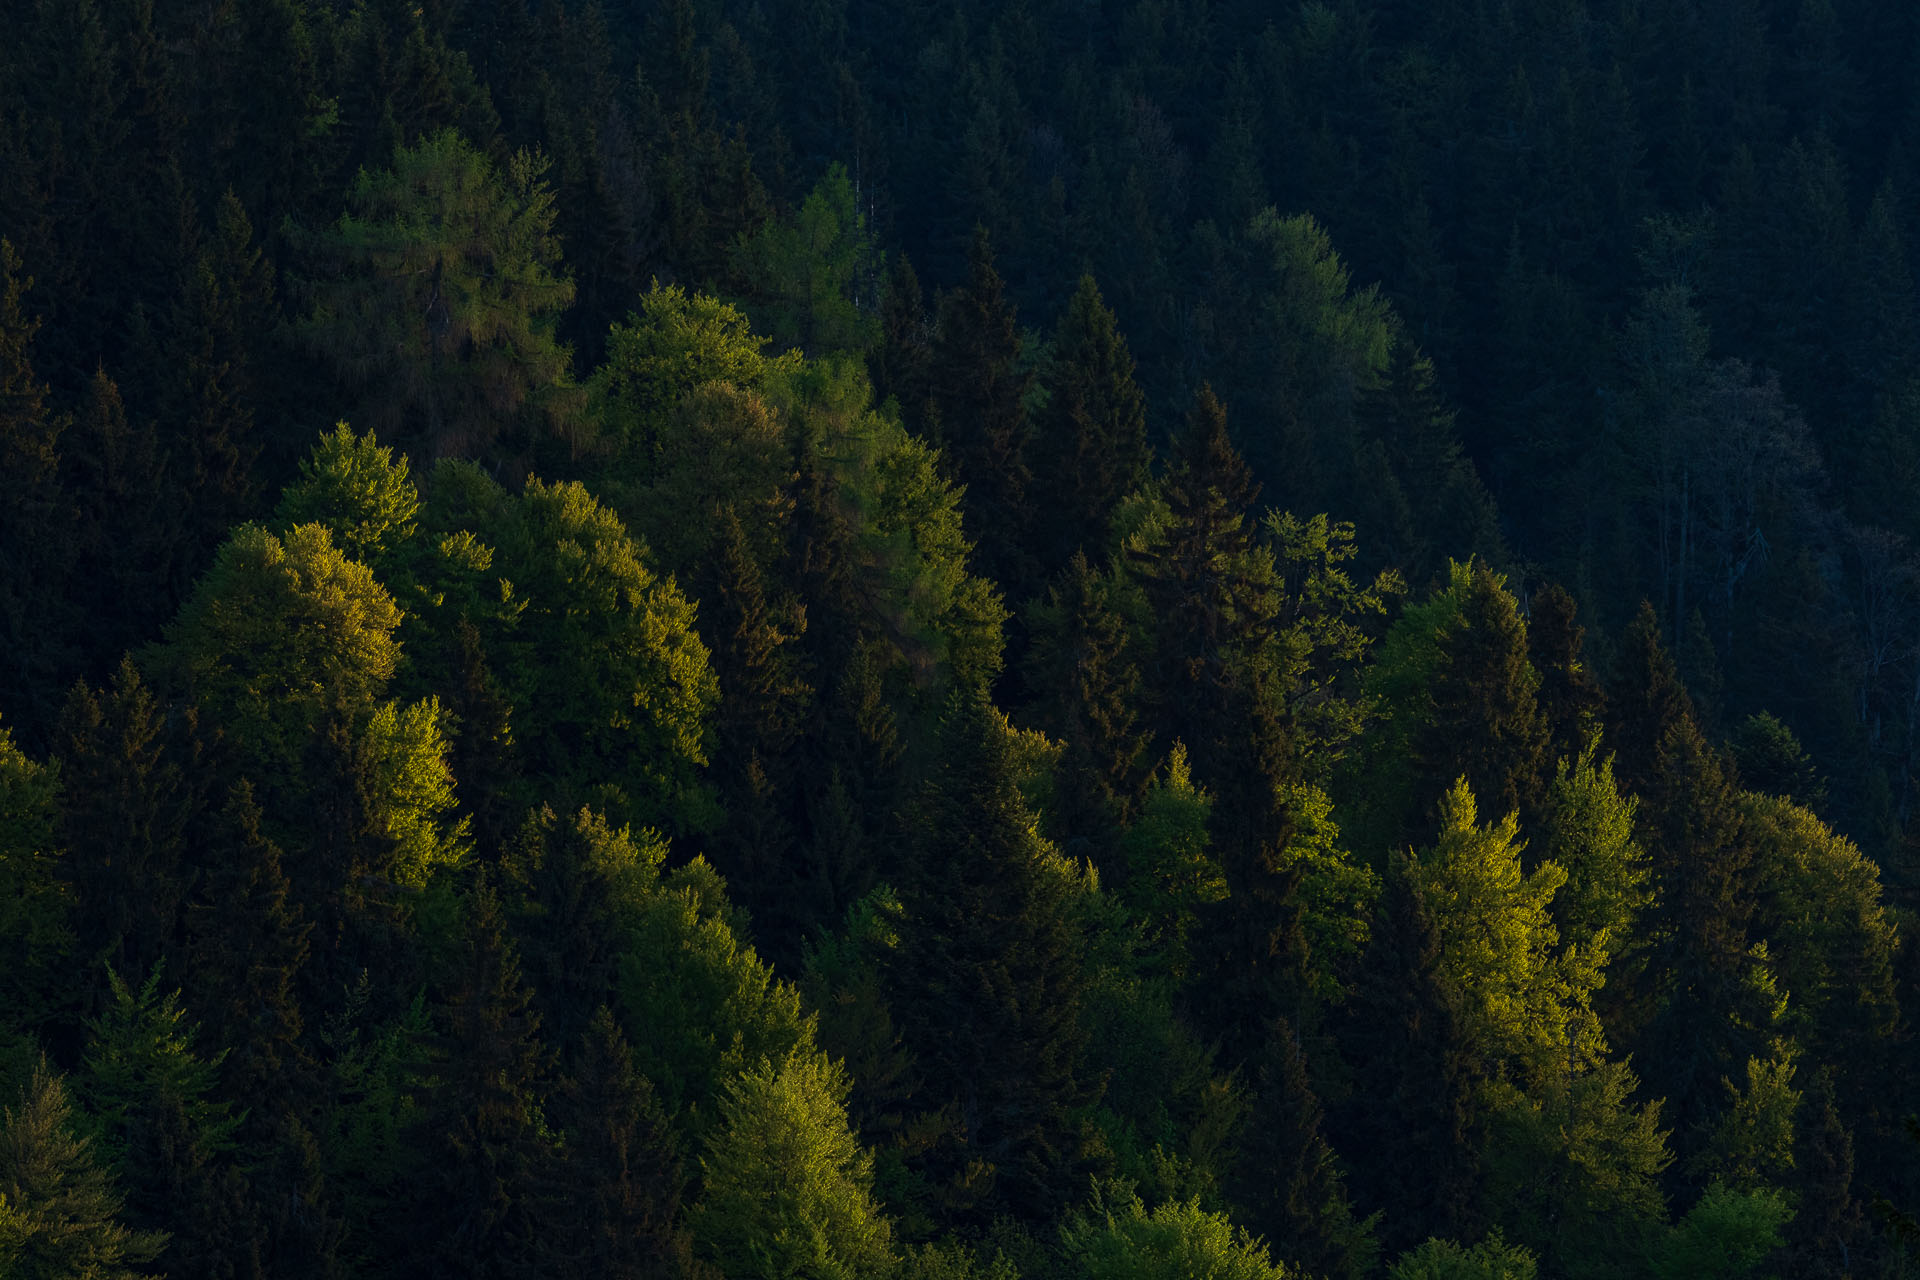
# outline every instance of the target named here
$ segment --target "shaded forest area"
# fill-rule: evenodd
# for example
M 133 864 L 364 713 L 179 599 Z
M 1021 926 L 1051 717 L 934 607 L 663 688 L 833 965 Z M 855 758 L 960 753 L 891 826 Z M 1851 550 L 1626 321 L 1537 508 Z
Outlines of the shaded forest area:
M 578 0 L 5 0 L 0 66 L 0 1277 L 837 1277 L 885 1280 L 1533 1280 L 1911 1276 L 1920 1205 L 1913 1013 L 1920 1005 L 1920 302 L 1920 10 L 1902 0 L 1444 1 L 1055 0 L 583 3 Z

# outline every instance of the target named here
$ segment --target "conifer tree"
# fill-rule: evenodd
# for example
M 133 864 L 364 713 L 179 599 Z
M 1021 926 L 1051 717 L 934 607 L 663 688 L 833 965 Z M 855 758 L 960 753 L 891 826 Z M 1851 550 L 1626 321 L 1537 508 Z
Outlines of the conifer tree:
M 263 832 L 263 818 L 250 783 L 242 781 L 230 788 L 202 854 L 202 878 L 187 909 L 186 946 L 190 998 L 210 1043 L 222 1046 L 221 1079 L 225 1095 L 249 1100 L 248 1136 L 272 1131 L 282 1118 L 306 1105 L 302 1094 L 315 1083 L 302 1036 L 304 1022 L 296 991 L 297 975 L 308 958 L 311 926 L 291 891 L 280 848 Z
M 190 832 L 203 803 L 204 770 L 190 716 L 170 716 L 129 659 L 122 661 L 109 691 L 97 692 L 80 683 L 72 690 L 56 730 L 56 753 L 64 778 L 59 832 L 67 853 L 62 865 L 76 905 L 77 943 L 84 961 L 82 981 L 89 1009 L 97 1011 L 106 969 L 129 974 L 146 974 L 177 941 L 189 873 L 183 861 Z
M 1499 815 L 1520 811 L 1530 816 L 1540 797 L 1549 735 L 1536 698 L 1540 679 L 1528 660 L 1527 625 L 1503 579 L 1480 561 L 1454 577 L 1459 610 L 1444 623 L 1438 639 L 1439 663 L 1430 685 L 1430 713 L 1414 747 L 1423 796 L 1437 800 L 1454 779 L 1464 776 L 1471 790 Z
M 467 917 L 445 981 L 434 1042 L 438 1090 L 427 1124 L 435 1155 L 433 1188 L 419 1188 L 418 1209 L 425 1218 L 412 1244 L 423 1266 L 482 1276 L 509 1276 L 522 1264 L 533 1237 L 534 1194 L 549 1140 L 538 1122 L 538 1090 L 550 1062 L 538 1036 L 540 1021 L 521 972 L 496 892 L 483 877 L 466 898 Z
M 965 489 L 968 531 L 979 541 L 981 571 L 1018 600 L 1029 596 L 1033 572 L 1027 540 L 1031 533 L 1028 395 L 1032 376 L 1022 369 L 1022 346 L 1013 305 L 1006 294 L 985 229 L 976 228 L 969 255 L 969 277 L 965 285 L 942 295 L 928 360 L 931 418 L 927 430 L 950 460 L 953 480 Z
M 75 592 L 93 621 L 88 665 L 103 667 L 118 652 L 148 640 L 174 607 L 193 564 L 193 550 L 188 544 L 192 490 L 171 478 L 154 422 L 146 416 L 130 419 L 117 384 L 97 367 L 70 433 L 63 463 L 81 533 L 75 544 L 75 570 L 84 585 Z
M 1607 737 L 1615 752 L 1622 788 L 1637 795 L 1648 796 L 1657 773 L 1662 745 L 1670 729 L 1680 721 L 1693 719 L 1693 708 L 1669 651 L 1663 643 L 1660 623 L 1650 603 L 1643 601 L 1621 644 L 1607 693 Z
M 1467 1046 L 1459 1008 L 1461 996 L 1442 975 L 1440 935 L 1408 859 L 1400 858 L 1389 871 L 1360 975 L 1342 1025 L 1343 1056 L 1355 1072 L 1355 1091 L 1341 1110 L 1335 1142 L 1346 1150 L 1370 1153 L 1354 1170 L 1359 1207 L 1386 1211 L 1379 1235 L 1384 1249 L 1404 1249 L 1426 1238 L 1471 1232 L 1477 1176 L 1473 1154 L 1480 1122 L 1480 1059 Z
M 1558 583 L 1549 583 L 1531 596 L 1526 627 L 1529 658 L 1541 680 L 1536 699 L 1547 728 L 1550 754 L 1557 759 L 1574 760 L 1601 725 L 1605 699 L 1601 686 L 1583 655 L 1584 628 L 1577 622 L 1575 599 Z
M 1047 569 L 1056 567 L 1078 548 L 1097 558 L 1108 536 L 1108 523 L 1118 502 L 1145 481 L 1151 456 L 1146 432 L 1144 397 L 1134 379 L 1134 360 L 1091 275 L 1083 276 L 1059 323 L 1043 385 L 1049 399 L 1034 429 L 1032 472 L 1035 492 L 1046 496 L 1040 527 L 1035 530 L 1033 547 Z
M 932 332 L 919 279 L 905 254 L 896 254 L 890 264 L 881 303 L 881 338 L 868 360 L 876 402 L 892 400 L 898 405 L 903 425 L 917 434 L 925 434 L 928 427 Z
M 71 896 L 60 874 L 55 834 L 58 811 L 56 771 L 26 756 L 13 741 L 11 731 L 0 724 L 0 1052 L 12 1051 L 14 1038 L 25 1039 L 68 1011 L 74 943 L 71 919 Z
M 1150 735 L 1138 721 L 1142 678 L 1135 630 L 1121 609 L 1124 581 L 1095 571 L 1084 553 L 1077 550 L 1046 600 L 1030 607 L 1028 625 L 1032 641 L 1027 660 L 1027 686 L 1038 694 L 1034 709 L 1041 726 L 1065 745 L 1053 802 L 1047 813 L 1072 853 L 1084 846 L 1106 867 L 1120 869 L 1108 858 L 1117 824 L 1129 816 L 1143 788 L 1144 759 Z
M 694 1274 L 690 1237 L 679 1220 L 684 1176 L 678 1138 L 648 1082 L 635 1071 L 631 1052 L 611 1013 L 604 1007 L 596 1013 L 581 1039 L 574 1066 L 555 1089 L 549 1116 L 564 1138 L 551 1152 L 536 1195 L 541 1214 L 531 1274 L 554 1278 L 591 1276 L 617 1280 L 665 1280 Z
M 1006 729 L 989 708 L 956 698 L 941 731 L 939 760 L 913 811 L 910 877 L 903 889 L 899 942 L 888 958 L 889 999 L 931 1110 L 945 1109 L 954 1131 L 948 1143 L 925 1158 L 925 1171 L 957 1218 L 986 1218 L 1001 1211 L 1039 1222 L 1077 1196 L 1085 1165 L 1079 1111 L 1097 1097 L 1098 1087 L 1083 1077 L 1079 1058 L 1084 1035 L 1078 1008 L 1086 985 L 1082 943 L 1068 900 L 1068 870 L 1038 837 L 1013 773 Z
M 1749 954 L 1755 898 L 1753 841 L 1720 752 L 1705 741 L 1690 715 L 1673 722 L 1661 742 L 1647 799 L 1648 841 L 1656 898 L 1649 920 L 1653 942 L 1647 970 L 1657 1000 L 1639 1052 L 1651 1086 L 1668 1099 L 1668 1118 L 1684 1143 L 1711 1118 L 1724 1091 L 1720 1081 L 1743 1077 L 1745 1062 L 1760 1055 L 1774 1016 L 1766 986 L 1756 984 L 1755 961 Z
M 33 283 L 12 243 L 0 238 L 0 544 L 11 549 L 0 565 L 0 678 L 0 709 L 36 739 L 44 733 L 58 707 L 55 690 L 71 665 L 69 622 L 60 596 L 49 597 L 43 586 L 63 579 L 71 542 L 68 501 L 60 482 L 60 440 L 68 421 L 49 403 L 49 388 L 33 370 L 32 348 L 41 323 L 27 314 L 24 300 Z
M 1370 1223 L 1355 1220 L 1335 1157 L 1321 1133 L 1322 1109 L 1309 1081 L 1307 1061 L 1293 1027 L 1282 1019 L 1271 1026 L 1260 1066 L 1253 1109 L 1244 1128 L 1235 1179 L 1235 1199 L 1245 1212 L 1244 1224 L 1274 1243 L 1287 1260 L 1310 1274 L 1357 1280 L 1368 1272 L 1374 1252 Z
M 90 1140 L 79 1135 L 64 1083 L 42 1063 L 16 1106 L 7 1108 L 0 1119 L 0 1200 L 9 1210 L 7 1253 L 0 1253 L 10 1275 L 27 1280 L 137 1280 L 168 1243 L 166 1234 L 132 1231 L 122 1223 L 122 1199 L 111 1178 L 99 1163 Z
M 136 992 L 110 971 L 109 999 L 101 1015 L 90 1023 L 88 1043 L 76 1087 L 103 1152 L 126 1186 L 128 1225 L 147 1230 L 170 1228 L 172 1232 L 162 1263 L 189 1274 L 228 1273 L 252 1242 L 242 1184 L 228 1159 L 241 1118 L 230 1103 L 217 1095 L 218 1070 L 224 1049 L 208 1059 L 195 1050 L 200 1028 L 188 1020 L 177 991 L 162 994 L 158 966 Z

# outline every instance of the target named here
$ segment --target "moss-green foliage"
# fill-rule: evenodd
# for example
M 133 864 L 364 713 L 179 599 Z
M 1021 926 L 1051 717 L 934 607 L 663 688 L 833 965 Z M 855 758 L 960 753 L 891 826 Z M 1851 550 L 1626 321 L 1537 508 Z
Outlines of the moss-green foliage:
M 750 305 L 776 344 L 800 348 L 812 354 L 865 351 L 877 342 L 881 327 L 870 306 L 882 263 L 852 181 L 842 164 L 835 163 L 825 173 L 790 218 L 770 221 L 738 243 L 734 253 L 735 268 L 757 301 Z
M 1670 1229 L 1652 1257 L 1652 1271 L 1657 1280 L 1694 1280 L 1729 1280 L 1755 1274 L 1763 1259 L 1782 1242 L 1782 1231 L 1794 1214 L 1782 1193 L 1767 1188 L 1744 1193 L 1717 1183 L 1708 1190 L 1677 1225 Z
M 709 1113 L 724 1081 L 756 1064 L 780 1059 L 813 1042 L 815 1017 L 803 1008 L 797 990 L 776 978 L 741 935 L 740 922 L 730 911 L 721 880 L 706 863 L 699 861 L 659 879 L 636 914 L 619 974 L 620 1009 L 633 1035 L 638 1068 L 659 1087 L 663 1101 L 676 1113 L 698 1108 Z
M 135 1280 L 168 1243 L 165 1234 L 131 1232 L 120 1220 L 122 1201 L 113 1181 L 96 1158 L 91 1142 L 75 1132 L 73 1112 L 62 1080 L 42 1064 L 16 1103 L 0 1114 L 0 1263 L 6 1263 L 6 1275 L 27 1280 Z
M 326 232 L 301 236 L 311 264 L 298 290 L 306 307 L 296 327 L 299 337 L 367 407 L 366 421 L 384 431 L 405 433 L 431 456 L 492 446 L 503 432 L 520 427 L 564 432 L 574 420 L 579 397 L 569 382 L 570 352 L 555 337 L 556 316 L 575 296 L 553 230 L 555 214 L 545 159 L 521 150 L 500 167 L 451 128 L 395 149 L 390 167 L 361 171 L 348 194 L 349 210 Z
M 890 1225 L 871 1197 L 871 1159 L 848 1128 L 843 1103 L 848 1083 L 840 1069 L 815 1052 L 796 1052 L 754 1065 L 728 1082 L 717 1101 L 717 1116 L 701 1160 L 703 1188 L 689 1218 L 698 1252 L 715 1263 L 725 1276 L 757 1280 L 806 1275 L 827 1280 L 882 1280 L 894 1271 Z

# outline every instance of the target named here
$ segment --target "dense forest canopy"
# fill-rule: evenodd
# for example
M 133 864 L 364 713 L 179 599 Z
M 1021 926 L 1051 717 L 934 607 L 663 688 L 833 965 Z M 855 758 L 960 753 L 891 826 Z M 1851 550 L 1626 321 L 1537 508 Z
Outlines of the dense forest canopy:
M 1542 1280 L 1910 1276 L 1920 1269 L 1920 1145 L 1913 1021 L 1920 999 L 1920 10 L 1903 0 L 1286 0 L 648 0 L 5 0 L 0 63 L 0 1277 L 646 1277 L 650 1280 Z

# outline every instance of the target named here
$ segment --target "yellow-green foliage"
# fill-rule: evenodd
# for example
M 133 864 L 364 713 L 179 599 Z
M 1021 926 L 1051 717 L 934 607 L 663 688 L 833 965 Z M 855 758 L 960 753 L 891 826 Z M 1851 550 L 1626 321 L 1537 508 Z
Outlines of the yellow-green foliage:
M 343 553 L 364 563 L 377 564 L 413 539 L 420 503 L 405 457 L 395 458 L 392 449 L 380 445 L 372 432 L 358 436 L 342 421 L 333 432 L 324 434 L 300 465 L 300 479 L 285 490 L 275 513 L 275 525 L 285 530 L 310 521 L 326 526 Z
M 393 676 L 400 650 L 393 634 L 402 617 L 392 598 L 366 566 L 345 556 L 322 524 L 298 524 L 280 538 L 258 526 L 243 526 L 231 536 L 166 633 L 168 643 L 150 652 L 155 666 L 185 688 L 238 741 L 270 762 L 288 764 L 320 715 L 329 708 L 362 706 L 376 698 Z
M 1837 834 L 1811 812 L 1787 799 L 1748 793 L 1743 799 L 1761 894 L 1761 921 L 1768 939 L 1771 968 L 1793 999 L 1788 1021 L 1798 1032 L 1809 1032 L 1822 1057 L 1842 1058 L 1853 1044 L 1890 1033 L 1898 1016 L 1891 973 L 1897 942 L 1894 926 L 1881 902 L 1880 869 L 1849 840 Z
M 1246 1280 L 1284 1280 L 1295 1272 L 1271 1259 L 1267 1245 L 1221 1214 L 1204 1211 L 1197 1200 L 1167 1203 L 1149 1211 L 1125 1183 L 1097 1188 L 1091 1207 L 1068 1217 L 1061 1230 L 1062 1249 L 1085 1280 Z
M 704 1187 L 688 1218 L 699 1250 L 729 1280 L 884 1280 L 897 1266 L 891 1251 L 891 1227 L 872 1198 L 872 1162 L 850 1130 L 843 1105 L 849 1084 L 840 1068 L 815 1051 L 797 1051 L 752 1066 L 728 1082 L 718 1101 L 718 1122 L 709 1134 L 701 1164 Z
M 1496 1228 L 1480 1244 L 1467 1248 L 1449 1240 L 1433 1239 L 1401 1256 L 1389 1271 L 1389 1280 L 1533 1280 L 1537 1274 L 1536 1260 L 1526 1248 L 1507 1245 Z
M 1586 995 L 1570 985 L 1556 955 L 1557 933 L 1550 914 L 1551 900 L 1565 880 L 1565 872 L 1553 862 L 1542 862 L 1530 875 L 1522 871 L 1516 819 L 1511 814 L 1490 826 L 1478 826 L 1475 800 L 1462 778 L 1442 801 L 1438 843 L 1416 859 L 1412 873 L 1440 936 L 1442 974 L 1459 995 L 1467 1039 L 1492 1061 L 1539 1056 L 1564 1057 L 1570 1007 Z
M 383 834 L 393 842 L 394 858 L 391 873 L 396 882 L 407 887 L 422 887 L 439 867 L 457 865 L 465 855 L 468 819 L 454 819 L 455 781 L 449 767 L 442 711 L 435 697 L 406 706 L 389 701 L 375 708 L 361 732 L 369 791 L 382 797 L 386 828 Z
M 728 907 L 723 882 L 707 863 L 698 859 L 651 884 L 634 921 L 620 971 L 621 1010 L 633 1035 L 637 1067 L 654 1083 L 671 1112 L 708 1106 L 724 1080 L 756 1063 L 779 1059 L 814 1044 L 815 1018 L 803 1009 L 797 989 L 779 980 L 742 938 L 741 922 Z

